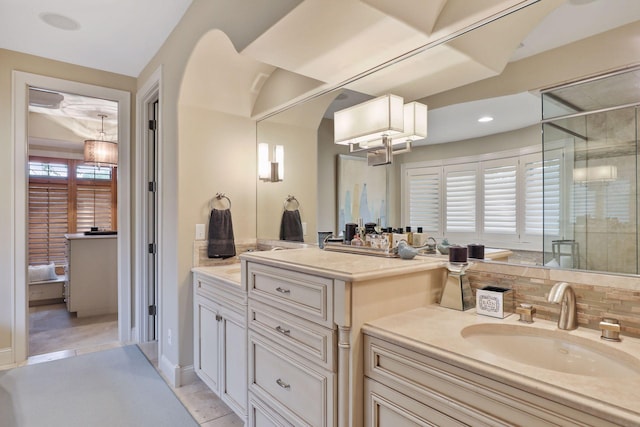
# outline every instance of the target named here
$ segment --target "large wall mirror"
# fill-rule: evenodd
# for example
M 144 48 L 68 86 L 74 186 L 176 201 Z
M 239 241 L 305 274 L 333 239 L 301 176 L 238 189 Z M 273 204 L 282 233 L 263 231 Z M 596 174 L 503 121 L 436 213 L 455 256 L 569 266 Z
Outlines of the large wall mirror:
M 348 147 L 333 144 L 333 112 L 389 92 L 402 96 L 405 102 L 417 101 L 428 105 L 428 138 L 415 143 L 412 152 L 395 156 L 391 165 L 373 167 L 387 170 L 386 225 L 396 227 L 409 225 L 422 226 L 439 240 L 445 237 L 456 243 L 481 242 L 488 246 L 510 249 L 514 254 L 508 261 L 523 264 L 637 274 L 638 255 L 623 268 L 596 262 L 586 263 L 586 239 L 581 263 L 571 263 L 566 257 L 554 261 L 553 250 L 567 250 L 568 246 L 559 248 L 556 241 L 579 240 L 574 227 L 571 232 L 544 235 L 543 212 L 536 219 L 518 211 L 515 236 L 505 238 L 501 223 L 491 225 L 487 213 L 482 219 L 483 234 L 454 229 L 445 219 L 454 217 L 455 211 L 441 211 L 438 225 L 430 231 L 425 219 L 412 211 L 408 194 L 412 182 L 419 186 L 421 177 L 437 172 L 435 181 L 442 183 L 464 175 L 465 165 L 475 164 L 471 180 L 477 185 L 506 172 L 530 177 L 523 185 L 532 186 L 539 177 L 531 175 L 541 170 L 543 151 L 541 134 L 542 90 L 640 64 L 640 55 L 632 41 L 640 32 L 640 3 L 622 0 L 613 4 L 604 0 L 584 1 L 541 0 L 537 2 L 510 2 L 513 7 L 496 19 L 481 19 L 479 14 L 464 16 L 454 7 L 455 1 L 442 1 L 442 13 L 450 22 L 456 19 L 464 23 L 446 35 L 442 33 L 422 49 L 378 68 L 371 64 L 372 71 L 355 77 L 344 75 L 341 83 L 329 88 L 325 86 L 314 95 L 258 122 L 256 142 L 284 146 L 284 175 L 280 181 L 259 180 L 257 195 L 257 235 L 259 239 L 278 240 L 282 217 L 289 195 L 297 199 L 305 232 L 304 242 L 317 243 L 319 231 L 339 233 L 341 228 L 338 204 L 339 156 L 349 155 Z M 633 224 L 633 235 L 624 236 L 637 243 L 636 201 L 624 218 Z M 510 170 L 501 159 L 507 158 L 526 166 Z M 491 210 L 474 202 L 465 212 L 481 209 L 484 213 Z M 493 115 L 494 121 L 479 124 L 478 118 Z M 628 152 L 629 160 L 635 164 L 635 152 Z M 530 206 L 534 199 L 518 202 Z M 409 12 L 399 18 L 408 22 Z M 493 1 L 494 6 L 508 2 Z M 502 215 L 498 206 L 495 217 Z M 575 187 L 584 191 L 585 185 Z

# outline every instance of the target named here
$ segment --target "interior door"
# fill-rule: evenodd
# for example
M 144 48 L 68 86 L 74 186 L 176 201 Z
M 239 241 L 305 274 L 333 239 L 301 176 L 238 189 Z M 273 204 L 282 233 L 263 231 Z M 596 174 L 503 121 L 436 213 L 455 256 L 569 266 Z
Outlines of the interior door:
M 157 276 L 157 237 L 158 187 L 157 172 L 158 112 L 159 104 L 157 100 L 149 104 L 149 120 L 147 144 L 147 180 L 148 184 L 147 199 L 147 220 L 146 241 L 148 249 L 147 264 L 147 288 L 149 309 L 148 314 L 149 314 L 147 335 L 149 341 L 157 340 L 158 321 L 157 310 L 157 297 L 158 291 Z

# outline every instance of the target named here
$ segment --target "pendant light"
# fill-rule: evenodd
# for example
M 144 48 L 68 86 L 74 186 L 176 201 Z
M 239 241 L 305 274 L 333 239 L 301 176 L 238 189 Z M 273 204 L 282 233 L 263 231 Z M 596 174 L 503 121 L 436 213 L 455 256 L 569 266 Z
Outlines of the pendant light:
M 87 164 L 99 167 L 116 167 L 118 162 L 118 146 L 117 142 L 107 141 L 105 132 L 104 131 L 104 120 L 107 116 L 103 114 L 97 115 L 101 118 L 102 124 L 98 139 L 85 140 L 84 145 L 84 160 Z

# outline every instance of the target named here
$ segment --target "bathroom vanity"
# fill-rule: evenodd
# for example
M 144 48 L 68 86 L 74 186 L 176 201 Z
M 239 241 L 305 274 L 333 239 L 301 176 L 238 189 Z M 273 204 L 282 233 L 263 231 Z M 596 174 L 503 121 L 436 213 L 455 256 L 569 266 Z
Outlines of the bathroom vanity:
M 310 248 L 278 251 L 255 252 L 241 255 L 248 295 L 248 426 L 275 425 L 360 426 L 363 422 L 363 345 L 361 327 L 366 321 L 435 303 L 443 278 L 442 261 L 424 257 L 407 260 L 331 252 Z
M 583 328 L 573 331 L 558 330 L 555 322 L 538 320 L 531 324 L 519 323 L 515 314 L 503 320 L 476 315 L 475 310 L 459 312 L 432 305 L 371 321 L 363 327 L 365 347 L 365 426 L 405 426 L 433 422 L 439 425 L 505 426 L 510 425 L 558 425 L 637 426 L 640 422 L 637 392 L 640 387 L 640 340 L 627 337 L 621 343 L 600 341 L 598 331 Z
M 245 284 L 241 279 L 241 264 L 231 264 L 212 267 L 197 267 L 193 269 L 194 315 L 194 368 L 196 373 L 210 389 L 216 393 L 239 417 L 246 421 L 247 399 L 247 330 L 246 326 L 247 306 L 247 292 Z

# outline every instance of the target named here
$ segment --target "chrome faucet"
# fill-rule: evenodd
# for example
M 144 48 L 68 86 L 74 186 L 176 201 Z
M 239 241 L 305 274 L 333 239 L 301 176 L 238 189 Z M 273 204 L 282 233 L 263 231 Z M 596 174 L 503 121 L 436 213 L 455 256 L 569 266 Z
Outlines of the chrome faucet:
M 548 297 L 548 301 L 555 304 L 561 304 L 558 322 L 558 328 L 564 330 L 572 330 L 576 329 L 578 325 L 577 320 L 577 313 L 575 292 L 567 282 L 558 282 L 552 287 Z

